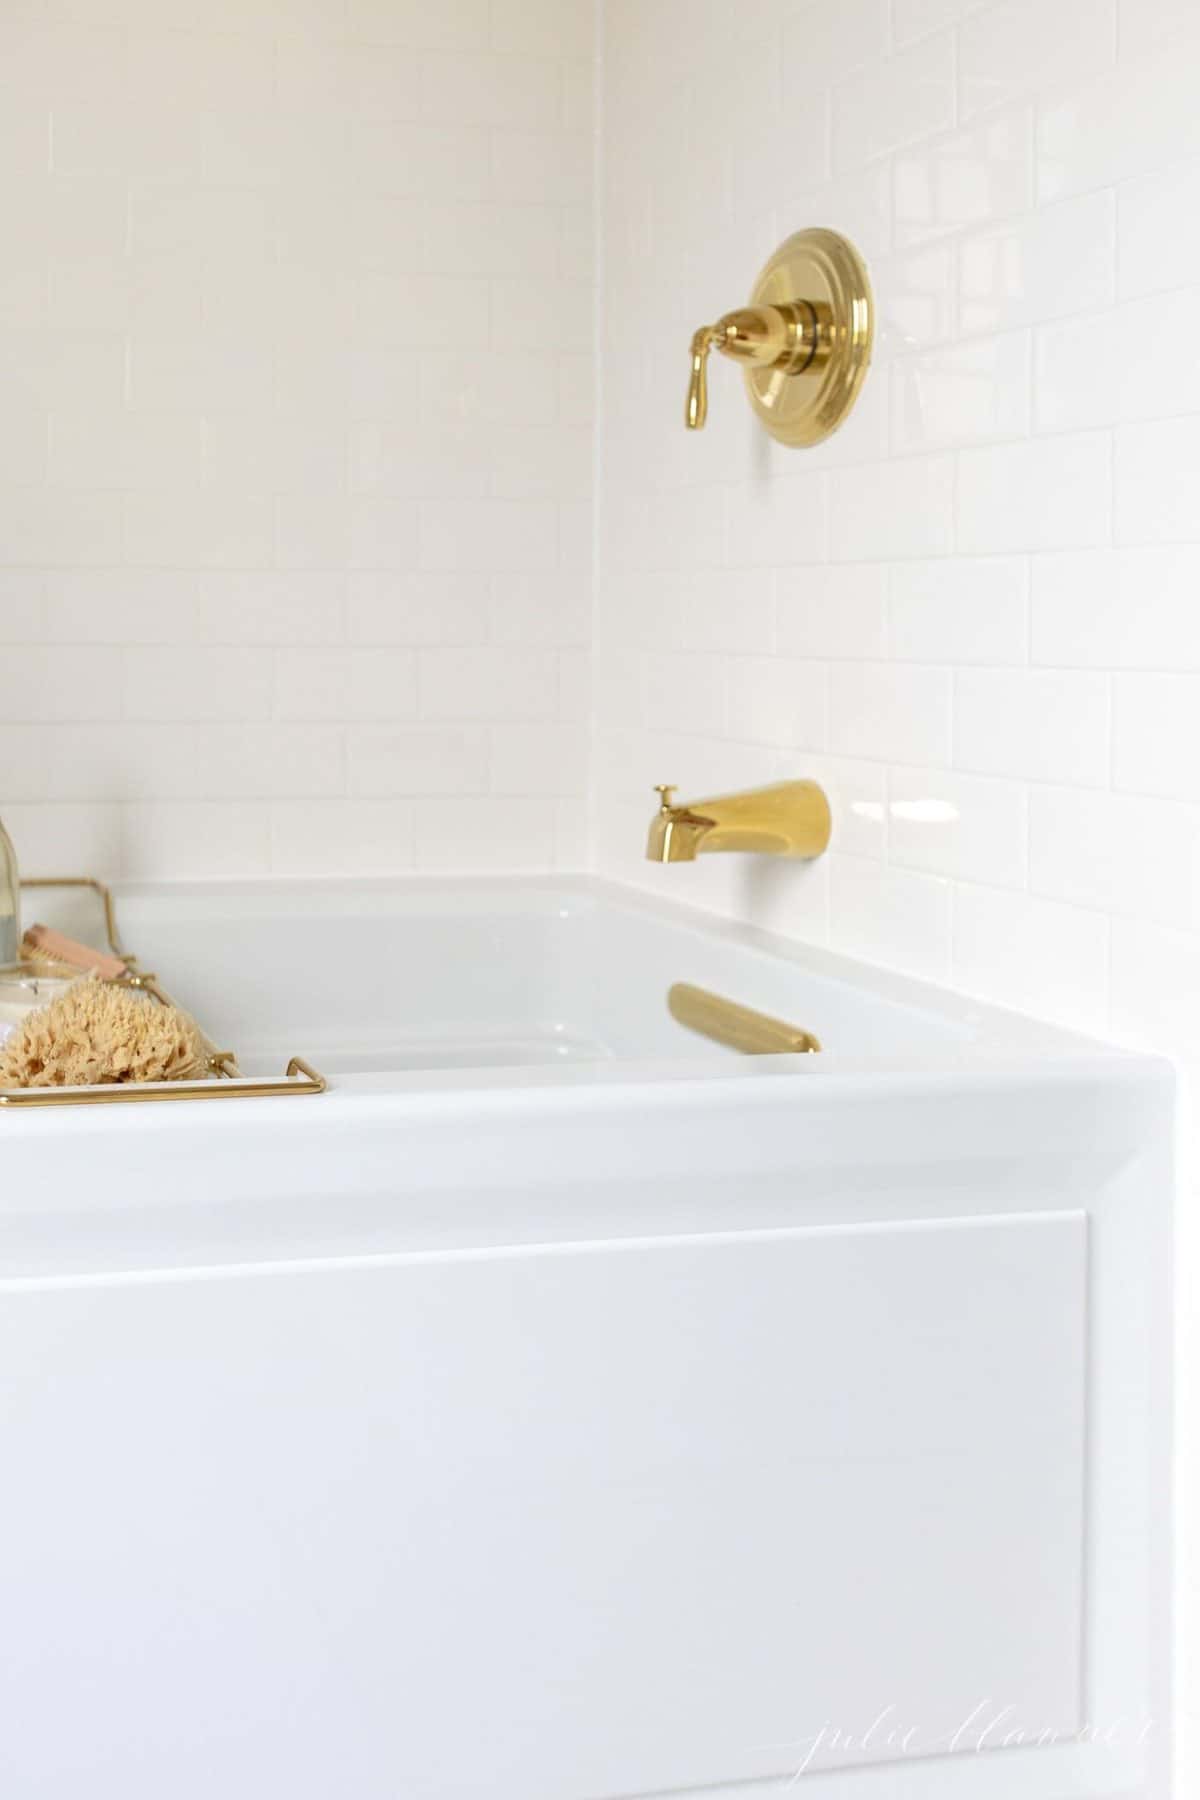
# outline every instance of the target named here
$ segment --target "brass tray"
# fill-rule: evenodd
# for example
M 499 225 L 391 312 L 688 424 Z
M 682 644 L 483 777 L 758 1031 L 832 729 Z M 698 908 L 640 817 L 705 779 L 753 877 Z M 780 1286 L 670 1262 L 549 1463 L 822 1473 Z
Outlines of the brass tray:
M 215 1048 L 200 1030 L 209 1072 L 206 1078 L 160 1083 L 124 1083 L 80 1087 L 0 1089 L 0 1108 L 29 1108 L 69 1105 L 128 1104 L 175 1101 L 240 1099 L 317 1094 L 327 1091 L 327 1080 L 300 1057 L 292 1057 L 281 1077 L 243 1077 L 234 1052 Z M 114 898 L 108 886 L 89 877 L 23 878 L 21 889 L 88 889 L 96 894 L 102 906 L 106 939 L 110 951 L 124 963 L 128 972 L 113 983 L 142 992 L 161 1005 L 174 1004 L 154 973 L 140 969 L 137 958 L 122 946 L 117 925 Z

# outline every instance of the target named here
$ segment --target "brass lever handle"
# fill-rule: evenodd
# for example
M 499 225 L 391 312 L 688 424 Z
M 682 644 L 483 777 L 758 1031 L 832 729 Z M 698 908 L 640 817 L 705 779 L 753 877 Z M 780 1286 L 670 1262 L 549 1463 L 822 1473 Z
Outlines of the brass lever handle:
M 689 430 L 702 429 L 707 420 L 708 401 L 707 373 L 709 353 L 714 346 L 731 359 L 760 368 L 779 368 L 793 374 L 810 365 L 818 349 L 818 329 L 814 307 L 803 301 L 794 304 L 752 306 L 725 314 L 715 325 L 698 329 L 691 343 L 691 368 L 685 421 Z
M 706 423 L 708 407 L 708 390 L 707 375 L 708 359 L 714 335 L 712 328 L 704 327 L 695 333 L 691 347 L 691 373 L 687 397 L 686 424 L 689 430 L 702 429 Z

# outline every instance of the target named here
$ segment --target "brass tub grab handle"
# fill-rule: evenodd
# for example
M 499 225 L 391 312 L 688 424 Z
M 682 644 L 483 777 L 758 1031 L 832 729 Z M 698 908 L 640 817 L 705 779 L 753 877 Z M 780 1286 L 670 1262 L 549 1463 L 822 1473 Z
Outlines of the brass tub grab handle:
M 818 1053 L 822 1047 L 816 1035 L 800 1027 L 756 1011 L 692 984 L 675 983 L 667 994 L 668 1010 L 678 1023 L 727 1047 L 748 1055 Z

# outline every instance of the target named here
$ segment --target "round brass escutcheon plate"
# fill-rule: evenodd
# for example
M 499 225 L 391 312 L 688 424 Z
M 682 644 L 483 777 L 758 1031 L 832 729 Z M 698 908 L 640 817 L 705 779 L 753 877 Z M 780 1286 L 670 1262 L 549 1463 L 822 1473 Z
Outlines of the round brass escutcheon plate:
M 824 440 L 842 424 L 854 406 L 870 362 L 874 337 L 874 302 L 866 265 L 853 245 L 839 233 L 825 228 L 809 228 L 790 237 L 772 256 L 756 282 L 751 298 L 753 305 L 806 305 L 815 316 L 816 346 L 811 358 L 801 365 L 747 369 L 745 380 L 750 403 L 772 436 L 790 446 L 812 446 Z

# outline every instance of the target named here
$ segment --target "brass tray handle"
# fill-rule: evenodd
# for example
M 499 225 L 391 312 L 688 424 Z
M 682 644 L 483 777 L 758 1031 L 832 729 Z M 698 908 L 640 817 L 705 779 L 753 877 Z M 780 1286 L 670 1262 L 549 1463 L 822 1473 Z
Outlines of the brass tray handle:
M 300 1058 L 292 1058 L 283 1077 L 229 1077 L 225 1079 L 113 1085 L 88 1087 L 34 1088 L 0 1090 L 0 1108 L 43 1107 L 57 1105 L 85 1105 L 187 1101 L 192 1100 L 229 1100 L 324 1093 L 327 1088 L 326 1080 Z
M 676 983 L 670 988 L 667 998 L 668 1010 L 678 1023 L 727 1047 L 748 1055 L 819 1053 L 822 1045 L 816 1035 L 800 1027 L 748 1008 L 702 988 L 684 983 Z

